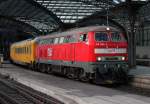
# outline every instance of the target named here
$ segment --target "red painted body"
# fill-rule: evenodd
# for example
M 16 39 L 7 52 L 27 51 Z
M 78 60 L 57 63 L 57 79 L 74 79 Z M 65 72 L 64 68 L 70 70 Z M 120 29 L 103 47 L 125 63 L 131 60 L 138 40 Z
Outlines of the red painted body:
M 99 49 L 103 48 L 104 49 L 115 48 L 119 49 L 120 48 L 125 48 L 127 51 L 127 41 L 118 42 L 114 42 L 110 40 L 106 41 L 96 41 L 94 37 L 95 35 L 95 31 L 88 31 L 87 33 L 86 31 L 87 37 L 87 41 L 80 41 L 80 35 L 85 33 L 83 32 L 76 32 L 76 36 L 75 36 L 77 40 L 76 42 L 65 43 L 57 44 L 40 44 L 37 46 L 36 53 L 36 57 L 39 61 L 39 59 L 46 60 L 56 60 L 78 62 L 95 62 L 97 61 L 97 57 L 102 56 L 100 57 L 111 56 L 124 56 L 125 58 L 125 60 L 123 61 L 127 61 L 128 57 L 127 59 L 128 55 L 126 51 L 126 53 L 116 53 L 112 51 L 112 52 L 105 54 L 107 53 L 101 53 L 95 54 L 94 50 L 97 48 Z M 54 38 L 63 36 L 64 35 L 57 36 L 57 34 L 47 37 L 50 38 Z M 111 30 L 108 32 L 107 33 L 109 38 L 110 38 Z M 44 37 L 40 39 L 46 39 L 46 37 Z M 120 36 L 124 37 L 123 35 Z M 71 35 L 71 30 L 70 33 Z M 111 51 L 110 49 L 109 51 Z

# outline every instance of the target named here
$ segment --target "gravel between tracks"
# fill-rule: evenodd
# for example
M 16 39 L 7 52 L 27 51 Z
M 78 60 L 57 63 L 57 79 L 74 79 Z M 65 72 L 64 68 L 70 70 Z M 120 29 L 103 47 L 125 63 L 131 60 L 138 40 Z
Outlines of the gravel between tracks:
M 0 104 L 63 104 L 63 103 L 53 98 L 41 93 L 34 90 L 28 87 L 16 82 L 9 79 L 8 80 L 8 76 L 6 80 L 6 77 L 1 75 L 0 78 Z

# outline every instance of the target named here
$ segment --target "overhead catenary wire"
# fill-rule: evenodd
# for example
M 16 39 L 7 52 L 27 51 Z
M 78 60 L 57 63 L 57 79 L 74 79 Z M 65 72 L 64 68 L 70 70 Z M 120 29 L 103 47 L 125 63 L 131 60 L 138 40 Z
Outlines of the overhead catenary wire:
M 106 16 L 107 20 L 107 26 L 109 26 L 109 0 L 107 0 L 107 8 L 106 6 L 107 10 L 106 8 L 107 12 Z

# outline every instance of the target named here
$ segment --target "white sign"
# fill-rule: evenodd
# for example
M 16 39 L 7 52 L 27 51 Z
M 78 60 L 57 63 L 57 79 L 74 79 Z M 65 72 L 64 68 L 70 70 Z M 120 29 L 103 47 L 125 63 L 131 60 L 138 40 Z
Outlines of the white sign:
M 48 48 L 47 50 L 47 54 L 48 56 L 52 56 L 52 48 Z

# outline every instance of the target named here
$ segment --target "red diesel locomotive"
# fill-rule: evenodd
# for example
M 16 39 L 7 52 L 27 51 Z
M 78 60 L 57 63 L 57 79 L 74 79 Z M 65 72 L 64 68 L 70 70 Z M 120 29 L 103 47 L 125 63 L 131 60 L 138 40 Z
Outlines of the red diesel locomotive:
M 59 73 L 71 78 L 79 79 L 83 81 L 87 81 L 91 80 L 98 84 L 109 83 L 121 83 L 125 81 L 127 77 L 128 67 L 128 57 L 127 46 L 128 48 L 127 40 L 124 34 L 119 30 L 115 28 L 106 26 L 87 26 L 89 27 L 85 27 L 69 30 L 65 32 L 58 33 L 54 33 L 50 35 L 39 37 L 38 38 L 36 50 L 36 55 L 35 68 L 39 70 L 44 72 L 55 73 Z

